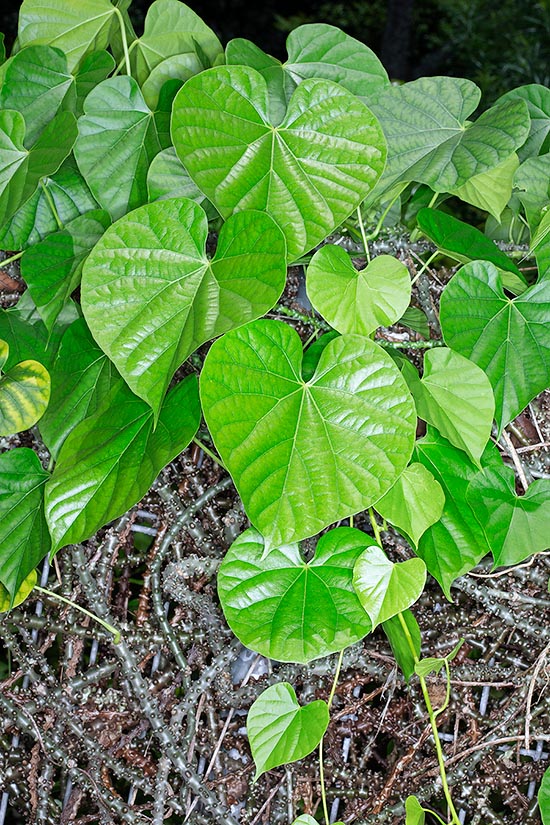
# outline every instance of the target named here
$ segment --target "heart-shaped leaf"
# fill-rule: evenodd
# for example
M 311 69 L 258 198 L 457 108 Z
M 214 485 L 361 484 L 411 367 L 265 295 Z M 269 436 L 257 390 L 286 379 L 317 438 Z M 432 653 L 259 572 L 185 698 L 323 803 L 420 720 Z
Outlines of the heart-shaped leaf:
M 415 670 L 416 661 L 420 658 L 421 648 L 421 636 L 418 624 L 412 612 L 408 609 L 401 612 L 408 630 L 408 638 L 403 629 L 399 616 L 395 616 L 383 623 L 382 628 L 388 639 L 395 659 L 402 671 L 405 679 L 408 683 Z M 415 652 L 414 657 L 409 642 L 410 638 Z
M 408 463 L 413 443 L 416 420 L 413 401 L 393 360 L 371 340 L 357 335 L 341 336 L 329 342 L 322 353 L 314 376 L 307 382 L 301 377 L 302 345 L 297 333 L 283 322 L 261 320 L 232 331 L 211 347 L 201 374 L 201 397 L 205 418 L 217 448 L 238 489 L 250 520 L 274 546 L 311 536 L 333 522 L 373 505 L 392 485 Z
M 426 578 L 426 566 L 421 558 L 413 558 L 400 563 L 394 563 L 389 560 L 383 550 L 374 543 L 363 552 L 355 563 L 353 575 L 353 586 L 362 605 L 371 620 L 373 628 L 397 615 L 415 603 L 422 593 Z
M 51 396 L 49 405 L 39 424 L 40 433 L 53 458 L 56 459 L 64 440 L 77 424 L 92 414 L 101 406 L 116 383 L 122 380 L 111 362 L 94 341 L 84 319 L 79 317 L 67 330 L 62 339 L 58 355 L 51 372 Z
M 550 767 L 545 772 L 538 793 L 537 799 L 543 825 L 550 825 Z
M 490 436 L 495 406 L 492 388 L 487 375 L 474 363 L 450 349 L 442 347 L 427 351 L 424 360 L 424 373 L 421 381 L 415 368 L 410 364 L 403 372 L 415 401 L 418 417 L 433 425 L 455 446 L 465 451 L 477 465 Z
M 411 795 L 406 798 L 405 807 L 406 816 L 405 825 L 424 825 L 425 821 L 425 812 L 416 797 Z
M 95 210 L 72 220 L 62 230 L 53 233 L 27 250 L 21 261 L 21 271 L 31 295 L 48 330 L 51 330 L 59 313 L 74 290 L 79 284 L 83 264 L 90 251 L 111 223 L 109 215 L 105 210 Z
M 375 503 L 375 508 L 379 514 L 400 530 L 404 532 L 413 544 L 417 545 L 420 538 L 427 528 L 439 520 L 442 513 L 445 501 L 445 496 L 440 484 L 422 464 L 414 463 L 407 467 L 387 493 Z
M 147 106 L 137 83 L 132 77 L 120 76 L 104 80 L 90 92 L 84 103 L 84 114 L 79 118 L 78 127 L 79 135 L 73 150 L 79 167 L 98 203 L 109 211 L 114 220 L 147 201 L 147 172 L 152 159 L 161 149 L 153 112 Z
M 50 539 L 44 515 L 44 486 L 49 477 L 48 473 L 44 471 L 36 454 L 29 448 L 16 448 L 0 455 L 0 475 L 2 482 L 0 489 L 0 545 L 2 549 L 0 556 L 0 581 L 9 593 L 11 602 L 31 572 L 50 549 Z
M 37 42 L 46 43 L 61 49 L 66 55 L 70 72 L 78 64 L 84 55 L 91 51 L 107 47 L 113 19 L 116 12 L 111 0 L 78 0 L 78 3 L 68 3 L 64 0 L 23 0 L 19 14 L 18 40 L 21 48 Z
M 253 212 L 242 212 L 231 217 L 221 228 L 216 254 L 211 262 L 205 251 L 208 229 L 206 214 L 198 205 L 184 197 L 148 204 L 121 219 L 106 232 L 86 261 L 82 281 L 82 307 L 92 333 L 134 392 L 149 403 L 157 413 L 172 374 L 198 346 L 235 326 L 262 315 L 274 306 L 284 286 L 286 274 L 284 237 L 270 216 Z
M 70 543 L 78 543 L 90 537 L 102 526 L 125 512 L 143 497 L 162 468 L 186 447 L 196 432 L 201 417 L 195 377 L 189 376 L 170 391 L 162 407 L 156 427 L 153 431 L 153 413 L 146 403 L 134 396 L 123 382 L 116 384 L 100 409 L 75 427 L 65 440 L 59 454 L 54 473 L 46 486 L 46 516 L 52 538 L 52 551 Z
M 254 782 L 265 772 L 275 767 L 296 761 L 306 756 L 315 749 L 323 737 L 329 723 L 329 710 L 325 701 L 317 700 L 303 707 L 298 703 L 294 689 L 289 683 L 284 682 L 268 687 L 252 705 L 247 715 L 247 730 L 252 754 L 256 767 Z
M 362 270 L 356 270 L 347 252 L 338 246 L 325 245 L 314 254 L 307 270 L 307 294 L 314 308 L 340 333 L 355 333 L 368 335 L 380 326 L 389 326 L 398 320 L 409 305 L 411 293 L 411 281 L 407 266 L 389 255 L 381 255 L 375 258 Z
M 546 152 L 550 149 L 549 137 L 550 133 L 550 89 L 540 84 L 529 84 L 509 91 L 499 98 L 498 103 L 513 100 L 523 100 L 527 106 L 530 122 L 530 129 L 526 140 L 518 150 L 518 155 L 521 160 Z
M 519 563 L 535 553 L 543 551 L 550 547 L 550 480 L 540 479 L 532 483 L 524 495 L 518 496 L 515 491 L 515 476 L 512 469 L 503 465 L 485 469 L 483 473 L 473 479 L 467 490 L 467 500 L 484 531 L 493 555 L 495 567 L 514 565 Z
M 22 114 L 26 124 L 25 145 L 28 149 L 33 145 L 44 128 L 56 114 L 67 94 L 74 84 L 74 78 L 68 71 L 65 55 L 59 50 L 49 46 L 35 45 L 24 49 L 13 56 L 6 69 L 0 92 L 0 108 L 16 110 Z
M 264 78 L 256 70 L 243 66 L 219 66 L 190 78 L 176 96 L 173 110 L 172 135 L 177 154 L 197 184 L 225 219 L 236 210 L 255 209 L 267 211 L 283 229 L 287 242 L 289 260 L 293 260 L 320 242 L 356 208 L 371 190 L 381 173 L 385 163 L 385 142 L 378 123 L 370 111 L 352 94 L 337 84 L 324 80 L 309 79 L 300 84 L 293 94 L 282 122 L 276 126 L 270 121 L 268 91 Z
M 50 377 L 48 372 L 38 361 L 26 360 L 14 366 L 4 374 L 0 373 L 0 436 L 11 435 L 29 429 L 40 419 L 48 405 L 50 394 Z M 0 344 L 3 362 L 7 361 L 9 348 L 6 342 L 0 340 Z
M 304 663 L 340 650 L 362 639 L 371 629 L 371 625 L 352 587 L 353 567 L 358 557 L 374 540 L 355 528 L 340 527 L 330 531 L 319 539 L 314 558 L 309 562 L 305 562 L 296 543 L 271 549 L 267 554 L 265 540 L 255 529 L 248 529 L 233 543 L 223 561 L 218 574 L 218 591 L 222 607 L 229 626 L 245 646 L 276 660 Z
M 491 549 L 483 529 L 477 520 L 475 512 L 467 501 L 467 492 L 469 484 L 480 471 L 470 460 L 464 452 L 454 447 L 433 428 L 429 427 L 427 435 L 416 443 L 414 458 L 428 468 L 440 484 L 445 494 L 445 505 L 440 520 L 425 531 L 421 538 L 416 552 L 425 562 L 429 572 L 440 584 L 447 598 L 451 601 L 450 588 L 454 580 L 474 568 Z M 503 464 L 496 448 L 490 442 L 481 459 L 483 468 Z
M 308 814 L 303 814 L 293 821 L 292 825 L 319 825 L 318 821 Z M 338 825 L 338 823 L 334 824 Z
M 8 611 L 25 601 L 36 585 L 37 579 L 36 571 L 33 569 L 22 583 L 13 597 L 11 597 L 7 589 L 0 582 L 0 614 Z
M 540 280 L 512 302 L 504 293 L 501 274 L 491 262 L 478 261 L 466 265 L 454 276 L 442 293 L 440 311 L 441 327 L 447 345 L 471 360 L 485 371 L 493 387 L 496 409 L 495 418 L 500 431 L 524 409 L 531 399 L 550 385 L 550 338 L 548 334 L 548 320 L 550 316 L 550 281 Z
M 468 182 L 472 177 L 493 168 L 510 157 L 525 140 L 530 129 L 525 101 L 512 99 L 487 110 L 473 123 L 466 122 L 479 103 L 480 92 L 475 84 L 465 79 L 438 76 L 422 78 L 399 86 L 392 86 L 382 94 L 371 107 L 379 119 L 388 143 L 388 163 L 381 183 L 385 191 L 399 181 L 414 181 L 426 183 L 436 192 L 452 192 Z
M 490 169 L 474 175 L 465 183 L 453 190 L 453 194 L 466 202 L 486 211 L 498 221 L 509 201 L 512 194 L 514 175 L 520 163 L 516 152 L 511 155 Z

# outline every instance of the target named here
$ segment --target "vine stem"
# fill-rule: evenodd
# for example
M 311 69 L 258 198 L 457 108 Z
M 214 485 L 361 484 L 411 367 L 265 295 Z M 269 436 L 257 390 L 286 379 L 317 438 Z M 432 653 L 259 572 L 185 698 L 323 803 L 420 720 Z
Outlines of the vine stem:
M 193 442 L 207 455 L 217 464 L 223 469 L 227 469 L 226 468 L 221 458 L 218 456 L 204 444 L 201 440 L 194 436 Z
M 125 62 L 127 75 L 131 77 L 131 68 L 127 38 L 126 33 L 126 29 L 124 21 L 122 14 L 118 8 L 114 7 L 114 12 L 118 19 L 119 23 Z
M 43 180 L 41 180 L 41 187 L 43 191 L 45 197 L 49 205 L 59 230 L 62 230 L 64 227 L 63 223 L 60 218 L 53 198 Z
M 323 755 L 323 747 L 324 735 L 319 744 L 319 773 L 321 790 L 322 806 L 326 825 L 330 825 L 326 793 L 326 789 L 324 776 Z M 331 689 L 327 702 L 328 709 L 330 710 L 334 697 L 342 665 L 344 650 L 340 650 L 339 656 Z
M 443 753 L 436 722 L 437 717 L 447 707 L 450 690 L 450 684 L 448 663 L 446 661 L 447 685 L 447 692 L 446 699 L 442 707 L 436 712 L 434 712 L 431 702 L 426 682 L 423 675 L 418 674 L 425 705 L 427 710 L 433 734 L 439 769 L 443 790 L 451 816 L 451 825 L 461 825 L 458 815 L 454 806 L 448 785 Z M 418 664 L 420 660 L 417 655 L 411 635 L 402 613 L 397 613 L 403 631 L 415 663 Z
M 369 508 L 368 512 L 371 525 L 373 529 L 375 539 L 380 546 L 382 546 L 381 533 L 381 529 L 376 519 L 375 513 L 373 508 Z
M 76 603 L 46 588 L 36 585 L 32 588 L 46 595 L 51 599 L 60 601 L 83 613 L 95 621 L 102 626 L 109 632 L 113 634 L 113 644 L 119 644 L 121 637 L 120 631 L 107 622 Z
M 0 268 L 2 268 L 16 261 L 22 257 L 25 251 L 26 250 L 23 250 L 7 258 L 0 261 Z
M 358 206 L 357 211 L 357 216 L 360 230 L 363 244 L 366 258 L 367 264 L 370 263 L 370 254 L 367 237 L 360 209 Z

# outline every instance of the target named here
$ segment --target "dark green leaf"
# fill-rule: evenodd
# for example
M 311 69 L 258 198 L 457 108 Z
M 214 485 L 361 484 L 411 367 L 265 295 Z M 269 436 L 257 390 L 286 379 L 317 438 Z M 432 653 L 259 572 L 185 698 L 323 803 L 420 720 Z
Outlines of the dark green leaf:
M 83 113 L 84 101 L 93 88 L 98 85 L 109 76 L 115 67 L 115 62 L 111 54 L 103 49 L 89 54 L 84 58 L 75 75 L 76 111 L 77 117 Z
M 539 157 L 529 158 L 520 166 L 515 175 L 514 182 L 515 187 L 519 190 L 517 194 L 525 209 L 526 216 L 532 233 L 536 231 L 542 217 L 544 209 L 550 201 L 550 152 Z
M 518 150 L 518 156 L 523 160 L 549 150 L 548 140 L 550 133 L 550 89 L 540 84 L 530 84 L 512 90 L 503 95 L 498 102 L 503 102 L 513 100 L 521 100 L 526 103 L 530 120 L 530 129 L 526 140 Z
M 383 623 L 382 628 L 390 643 L 392 651 L 397 663 L 402 670 L 405 680 L 409 681 L 414 672 L 415 660 L 407 638 L 404 632 L 398 616 L 395 616 Z M 420 658 L 421 646 L 421 638 L 420 629 L 416 620 L 413 614 L 410 610 L 406 610 L 401 613 L 406 624 L 415 650 L 416 658 Z
M 406 326 L 426 339 L 430 339 L 430 328 L 425 314 L 420 308 L 409 306 L 398 320 L 399 325 Z

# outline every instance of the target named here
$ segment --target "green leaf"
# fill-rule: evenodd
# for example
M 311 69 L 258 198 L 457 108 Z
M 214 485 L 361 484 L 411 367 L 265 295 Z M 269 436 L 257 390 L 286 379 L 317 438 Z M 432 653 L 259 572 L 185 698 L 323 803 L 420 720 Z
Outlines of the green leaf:
M 413 674 L 415 666 L 415 659 L 413 655 L 407 638 L 404 632 L 398 616 L 394 616 L 382 624 L 382 628 L 390 643 L 392 651 L 397 663 L 402 670 L 405 680 L 408 682 Z M 420 657 L 421 647 L 421 638 L 420 629 L 416 620 L 411 611 L 407 609 L 401 612 L 410 634 L 417 659 Z
M 4 63 L 6 59 L 5 37 L 4 33 L 0 33 L 0 65 Z
M 444 339 L 448 346 L 471 360 L 485 371 L 493 387 L 496 409 L 495 417 L 499 432 L 524 409 L 533 398 L 550 385 L 550 339 L 548 335 L 548 319 L 550 315 L 550 281 L 540 280 L 512 302 L 505 294 L 501 274 L 491 262 L 477 261 L 463 267 L 450 281 L 441 296 L 440 317 Z
M 405 825 L 424 825 L 425 821 L 425 813 L 417 798 L 411 795 L 406 798 L 405 807 L 406 816 Z
M 126 512 L 143 497 L 162 468 L 186 447 L 197 431 L 200 419 L 200 411 L 195 377 L 189 376 L 170 391 L 162 407 L 157 425 L 153 431 L 153 413 L 145 403 L 132 394 L 124 383 L 117 383 L 101 407 L 75 427 L 65 440 L 60 450 L 54 473 L 46 486 L 46 516 L 52 538 L 52 550 L 87 539 L 102 526 Z
M 550 204 L 548 204 L 543 214 L 542 215 L 540 223 L 532 237 L 531 240 L 530 254 L 533 254 L 541 249 L 545 245 L 547 245 L 550 237 Z
M 308 814 L 303 814 L 293 821 L 292 825 L 320 825 L 313 817 Z M 335 825 L 339 825 L 336 822 Z
M 149 201 L 184 197 L 192 200 L 199 204 L 207 211 L 207 200 L 198 188 L 177 156 L 174 147 L 170 147 L 161 151 L 152 161 L 148 171 L 147 182 Z
M 514 175 L 519 165 L 519 160 L 516 152 L 511 155 L 492 168 L 472 176 L 467 182 L 454 189 L 452 193 L 464 201 L 490 213 L 498 221 L 502 213 L 509 201 L 512 193 Z
M 36 570 L 32 570 L 20 586 L 15 595 L 11 598 L 7 589 L 0 582 L 0 613 L 4 613 L 25 601 L 36 585 L 37 579 Z
M 538 793 L 538 804 L 543 825 L 550 825 L 550 768 L 547 768 L 543 777 Z
M 466 122 L 479 103 L 480 91 L 472 82 L 463 78 L 441 77 L 424 77 L 399 86 L 392 86 L 379 97 L 372 107 L 381 124 L 388 143 L 388 162 L 382 181 L 384 191 L 399 181 L 415 181 L 425 183 L 436 192 L 454 192 L 475 176 L 494 168 L 507 159 L 526 139 L 529 128 L 526 106 L 523 100 L 511 100 L 486 110 L 474 123 Z
M 64 0 L 23 0 L 19 14 L 18 40 L 21 47 L 36 43 L 46 43 L 61 50 L 66 54 L 70 72 L 77 66 L 83 56 L 92 51 L 107 48 L 112 22 L 115 15 L 115 9 L 110 0 L 78 0 L 78 3 L 68 3 Z
M 430 328 L 424 311 L 416 307 L 409 306 L 398 320 L 398 324 L 406 326 L 426 339 L 430 339 Z
M 320 242 L 358 206 L 375 184 L 383 169 L 385 158 L 385 141 L 376 119 L 357 98 L 339 85 L 324 80 L 306 79 L 293 93 L 282 123 L 274 127 L 268 116 L 268 90 L 264 78 L 253 69 L 242 66 L 218 66 L 189 79 L 175 97 L 173 110 L 172 135 L 177 154 L 197 184 L 225 219 L 236 210 L 255 209 L 267 211 L 283 229 L 287 242 L 289 260 L 293 260 Z
M 93 335 L 133 390 L 157 411 L 172 375 L 182 362 L 204 342 L 265 313 L 274 306 L 284 286 L 286 274 L 284 237 L 269 215 L 247 211 L 232 216 L 221 228 L 215 257 L 211 261 L 204 250 L 209 229 L 204 211 L 189 199 L 181 198 L 148 204 L 121 219 L 109 229 L 95 247 L 85 264 L 82 282 L 82 307 Z
M 338 337 L 336 330 L 331 330 L 323 334 L 309 345 L 305 350 L 303 354 L 302 368 L 301 372 L 305 381 L 310 381 L 316 370 L 322 354 L 328 343 Z
M 98 85 L 108 77 L 115 68 L 115 62 L 111 54 L 104 50 L 99 50 L 88 54 L 82 61 L 75 74 L 76 112 L 78 117 L 83 113 L 84 101 L 93 88 Z
M 490 239 L 477 229 L 447 214 L 434 209 L 424 208 L 418 212 L 417 221 L 422 232 L 435 243 L 438 248 L 446 255 L 462 263 L 468 263 L 475 260 L 482 260 L 489 261 L 503 271 L 502 278 L 506 288 L 517 294 L 523 292 L 526 287 L 525 277 L 513 261 Z
M 66 331 L 61 341 L 58 356 L 51 371 L 51 396 L 49 405 L 39 425 L 41 435 L 53 458 L 56 459 L 63 442 L 76 425 L 95 412 L 103 403 L 114 386 L 122 381 L 113 364 L 104 354 L 95 342 L 83 318 L 78 318 Z
M 467 500 L 467 488 L 479 471 L 462 450 L 455 448 L 433 428 L 428 428 L 428 434 L 416 444 L 414 458 L 429 469 L 441 486 L 445 495 L 445 505 L 440 520 L 425 531 L 419 542 L 417 553 L 425 562 L 430 573 L 440 584 L 447 598 L 451 601 L 450 588 L 455 579 L 473 569 L 491 549 L 484 532 Z M 495 446 L 490 443 L 481 459 L 482 466 L 487 467 L 503 463 Z
M 426 578 L 426 566 L 421 558 L 412 558 L 400 563 L 394 563 L 389 560 L 383 550 L 377 545 L 373 544 L 364 551 L 355 563 L 353 575 L 353 585 L 360 602 L 371 620 L 373 628 L 397 615 L 415 603 L 422 593 Z
M 230 628 L 245 646 L 276 660 L 304 663 L 340 650 L 358 641 L 371 631 L 371 625 L 353 589 L 352 583 L 353 567 L 358 557 L 374 540 L 355 528 L 341 527 L 330 531 L 319 539 L 314 558 L 309 562 L 305 562 L 296 543 L 269 549 L 260 533 L 253 529 L 245 530 L 231 546 L 221 565 L 218 575 L 218 591 L 223 611 Z
M 526 140 L 518 150 L 518 155 L 521 161 L 529 157 L 535 156 L 549 149 L 550 121 L 550 89 L 542 85 L 536 84 L 528 84 L 505 93 L 497 102 L 504 102 L 514 100 L 521 100 L 526 103 L 530 121 L 530 129 Z
M 462 638 L 448 656 L 442 657 L 428 657 L 424 658 L 415 664 L 415 673 L 424 678 L 432 673 L 439 674 L 444 667 L 446 662 L 448 663 L 454 659 L 462 645 L 464 641 Z
M 515 491 L 515 475 L 511 468 L 502 465 L 485 469 L 483 473 L 473 479 L 467 490 L 467 500 L 484 531 L 493 555 L 495 567 L 508 566 L 518 564 L 533 554 L 546 550 L 550 545 L 550 480 L 540 479 L 532 483 L 524 495 L 518 496 Z
M 78 287 L 84 262 L 93 247 L 110 224 L 109 214 L 102 210 L 96 210 L 76 218 L 59 231 L 51 234 L 45 239 L 26 251 L 21 261 L 21 272 L 42 319 L 48 330 L 52 329 L 55 320 L 73 291 Z
M 525 209 L 525 213 L 532 233 L 536 231 L 542 217 L 544 209 L 550 201 L 550 152 L 539 157 L 529 158 L 519 167 L 515 175 L 514 182 L 518 196 Z
M 314 254 L 307 270 L 307 294 L 314 308 L 340 333 L 353 333 L 368 335 L 380 326 L 389 326 L 399 319 L 409 304 L 411 293 L 411 279 L 407 268 L 403 263 L 388 255 L 376 256 L 363 270 L 356 270 L 347 252 L 338 246 L 325 245 Z
M 153 114 L 146 104 L 136 81 L 129 76 L 120 76 L 104 80 L 89 93 L 84 103 L 84 115 L 79 118 L 78 125 L 79 135 L 73 150 L 80 170 L 99 204 L 109 211 L 114 220 L 147 201 L 147 173 L 151 160 L 161 149 Z
M 189 77 L 199 73 L 203 68 L 198 57 L 195 53 L 174 55 L 162 61 L 153 69 L 141 88 L 145 100 L 148 106 L 153 110 L 157 107 L 165 84 L 173 85 L 176 92 Z
M 491 384 L 483 370 L 471 361 L 450 349 L 441 347 L 427 351 L 424 358 L 424 373 L 421 381 L 412 365 L 404 374 L 414 399 L 418 416 L 438 429 L 441 434 L 455 446 L 465 451 L 477 465 L 490 437 L 495 405 Z
M 296 332 L 283 322 L 259 320 L 231 332 L 210 348 L 201 375 L 201 397 L 205 418 L 217 448 L 236 485 L 249 518 L 272 544 L 279 545 L 315 534 L 328 525 L 374 504 L 392 485 L 408 463 L 413 443 L 416 421 L 413 401 L 392 358 L 367 337 L 352 335 L 341 336 L 328 343 L 321 356 L 314 376 L 306 383 L 301 376 L 302 344 Z
M 41 320 L 27 290 L 20 299 L 14 308 L 7 310 L 0 310 L 0 337 L 9 343 L 9 357 L 6 363 L 6 369 L 10 369 L 21 361 L 34 360 L 39 362 L 50 371 L 58 351 L 60 341 L 68 325 L 79 316 L 74 302 L 70 301 L 59 316 L 50 334 Z
M 0 436 L 11 435 L 29 429 L 40 419 L 48 405 L 50 394 L 50 377 L 48 371 L 39 363 L 28 359 L 14 366 L 4 374 L 0 374 Z
M 375 508 L 380 515 L 405 534 L 415 547 L 418 543 L 419 539 L 426 529 L 439 520 L 441 516 L 445 502 L 445 496 L 440 484 L 422 464 L 414 463 L 407 467 L 387 493 L 375 503 Z
M 267 688 L 252 705 L 247 715 L 247 730 L 253 758 L 256 766 L 255 781 L 265 772 L 275 767 L 296 761 L 308 755 L 318 746 L 329 724 L 329 710 L 325 701 L 317 700 L 303 707 L 298 704 L 294 688 L 288 683 L 284 682 Z
M 47 125 L 41 135 L 29 151 L 24 147 L 25 123 L 22 115 L 14 110 L 1 110 L 0 118 L 0 225 L 14 215 L 36 191 L 41 179 L 55 173 L 73 148 L 76 137 L 76 119 L 70 112 L 59 112 Z
M 178 0 L 156 0 L 150 6 L 146 16 L 143 35 L 136 41 L 132 48 L 132 57 L 135 62 L 137 80 L 141 86 L 153 69 L 165 59 L 174 55 L 189 55 L 197 58 L 197 50 L 205 54 L 212 65 L 219 54 L 223 52 L 222 46 L 213 31 L 187 6 Z
M 14 55 L 8 64 L 0 91 L 0 108 L 19 111 L 23 115 L 26 125 L 24 145 L 28 148 L 33 145 L 44 128 L 56 114 L 74 83 L 74 78 L 68 71 L 65 55 L 60 50 L 47 46 L 37 45 L 26 48 Z
M 2 551 L 0 558 L 0 581 L 9 593 L 12 603 L 21 586 L 35 567 L 50 549 L 50 540 L 44 516 L 43 500 L 44 496 L 44 486 L 49 477 L 48 473 L 44 471 L 36 454 L 28 448 L 16 448 L 0 455 L 0 476 L 2 480 L 0 491 L 0 544 Z

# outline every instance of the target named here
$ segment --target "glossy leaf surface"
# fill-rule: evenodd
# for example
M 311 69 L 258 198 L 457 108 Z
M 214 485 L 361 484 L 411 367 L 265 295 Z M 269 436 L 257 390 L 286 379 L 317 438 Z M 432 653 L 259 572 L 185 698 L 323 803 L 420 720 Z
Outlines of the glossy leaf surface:
M 374 543 L 362 553 L 355 564 L 353 576 L 353 585 L 360 602 L 371 620 L 373 628 L 397 615 L 415 603 L 422 593 L 426 578 L 426 566 L 421 558 L 414 558 L 398 563 L 391 562 L 381 548 Z
M 40 419 L 48 405 L 50 394 L 50 377 L 48 371 L 37 361 L 27 360 L 15 365 L 5 373 L 0 373 L 0 436 L 11 435 L 29 429 Z M 0 340 L 0 344 L 6 344 Z
M 227 220 L 220 232 L 216 254 L 210 261 L 205 249 L 208 232 L 207 218 L 203 210 L 192 201 L 182 198 L 148 204 L 121 219 L 109 229 L 95 247 L 85 264 L 82 282 L 82 307 L 92 333 L 134 392 L 149 403 L 157 413 L 172 375 L 188 356 L 202 343 L 266 312 L 273 307 L 283 288 L 286 275 L 284 237 L 269 215 L 243 211 Z
M 153 413 L 146 403 L 132 394 L 124 383 L 116 384 L 102 407 L 75 427 L 65 440 L 61 448 L 53 475 L 46 487 L 46 515 L 52 538 L 53 552 L 68 543 L 78 543 L 90 537 L 102 526 L 125 512 L 145 494 L 162 468 L 184 449 L 193 437 L 199 425 L 200 413 L 195 377 L 191 376 L 171 389 L 161 410 L 157 425 L 153 431 Z
M 386 494 L 376 502 L 375 508 L 380 515 L 405 534 L 413 544 L 417 545 L 420 538 L 427 528 L 439 520 L 442 513 L 445 501 L 445 496 L 440 484 L 434 477 L 422 464 L 414 463 L 406 468 Z
M 378 123 L 371 113 L 357 98 L 337 84 L 324 80 L 306 79 L 293 93 L 283 120 L 277 127 L 270 122 L 268 90 L 264 78 L 256 70 L 243 66 L 225 66 L 211 69 L 187 81 L 174 100 L 172 136 L 178 155 L 194 180 L 224 218 L 238 210 L 255 209 L 267 211 L 281 227 L 287 240 L 289 261 L 294 259 L 321 241 L 353 211 L 372 189 L 383 169 L 385 158 L 385 142 Z
M 550 385 L 550 338 L 548 334 L 548 320 L 550 316 L 550 281 L 540 280 L 513 301 L 505 295 L 501 275 L 495 266 L 488 262 L 477 261 L 464 266 L 453 278 L 442 293 L 440 315 L 443 334 L 447 345 L 471 360 L 485 371 L 493 387 L 496 409 L 495 416 L 499 431 L 523 410 L 532 398 Z
M 331 326 L 341 333 L 353 333 L 368 335 L 380 326 L 388 326 L 396 322 L 403 314 L 410 302 L 411 282 L 407 267 L 395 258 L 388 255 L 377 256 L 363 269 L 359 271 L 355 268 L 348 254 L 339 246 L 325 245 L 314 254 L 307 270 L 307 294 L 312 304 Z
M 44 486 L 49 477 L 48 473 L 44 471 L 36 454 L 28 448 L 16 448 L 0 455 L 0 476 L 2 480 L 0 491 L 0 544 L 2 551 L 0 558 L 0 581 L 13 599 L 31 572 L 50 549 L 50 538 L 44 516 Z
M 232 331 L 211 347 L 201 374 L 201 397 L 204 415 L 218 451 L 235 482 L 250 520 L 274 546 L 312 536 L 328 525 L 370 506 L 391 487 L 408 462 L 413 445 L 416 419 L 413 401 L 393 360 L 372 341 L 360 335 L 341 336 L 329 342 L 322 353 L 314 376 L 306 383 L 301 376 L 302 344 L 296 332 L 283 322 L 261 320 Z
M 374 541 L 371 537 L 353 528 L 340 527 L 330 531 L 319 539 L 314 558 L 309 562 L 304 561 L 298 545 L 294 544 L 268 549 L 261 535 L 254 529 L 246 530 L 232 545 L 223 561 L 218 574 L 218 591 L 224 614 L 233 632 L 248 647 L 275 660 L 305 663 L 340 650 L 364 637 L 371 629 L 371 624 L 353 589 L 352 578 L 354 565 L 360 554 Z
M 265 772 L 275 767 L 299 760 L 313 751 L 321 740 L 328 726 L 329 720 L 329 711 L 326 703 L 321 700 L 314 701 L 303 707 L 299 706 L 294 689 L 289 683 L 284 682 L 269 687 L 258 697 L 249 710 L 247 718 L 247 730 L 253 758 L 256 766 L 255 781 Z

